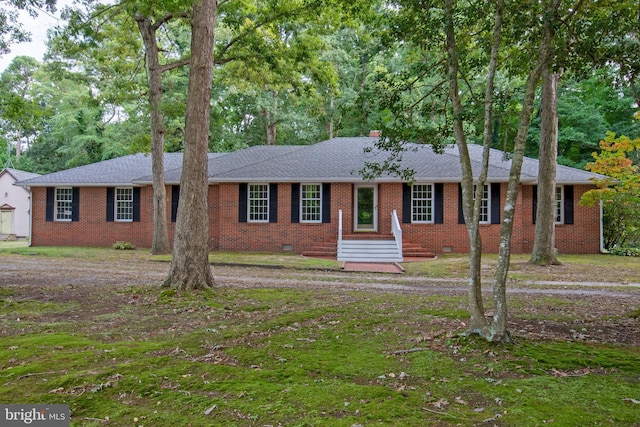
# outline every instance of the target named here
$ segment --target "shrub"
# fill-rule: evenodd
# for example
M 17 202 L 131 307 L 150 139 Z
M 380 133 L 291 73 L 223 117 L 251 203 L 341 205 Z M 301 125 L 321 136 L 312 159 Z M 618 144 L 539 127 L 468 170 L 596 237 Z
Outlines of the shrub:
M 609 250 L 609 251 L 612 255 L 623 256 L 640 257 L 640 248 L 636 247 L 628 247 L 614 246 L 614 247 Z
M 133 250 L 135 249 L 135 245 L 131 244 L 133 243 L 119 241 L 113 244 L 113 248 L 117 250 Z

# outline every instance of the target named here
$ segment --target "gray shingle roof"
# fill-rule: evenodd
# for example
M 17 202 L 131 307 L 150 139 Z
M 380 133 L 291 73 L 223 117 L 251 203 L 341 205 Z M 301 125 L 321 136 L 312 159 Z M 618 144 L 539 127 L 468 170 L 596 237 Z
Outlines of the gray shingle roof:
M 28 186 L 62 186 L 66 185 L 81 186 L 130 186 L 134 179 L 142 175 L 151 174 L 151 154 L 138 153 L 133 155 L 125 156 L 69 169 L 18 182 L 17 185 Z M 164 160 L 165 170 L 179 168 L 182 163 L 182 153 L 165 153 Z
M 5 171 L 10 174 L 14 177 L 16 181 L 19 181 L 28 179 L 40 176 L 39 174 L 29 172 L 15 169 L 11 168 L 4 168 L 0 174 L 5 173 Z
M 257 146 L 230 153 L 209 153 L 208 173 L 209 183 L 226 182 L 361 182 L 360 171 L 367 162 L 382 162 L 390 155 L 373 147 L 378 138 L 370 137 L 342 137 L 306 146 Z M 19 185 L 41 186 L 56 185 L 100 186 L 131 185 L 149 185 L 152 181 L 150 155 L 136 154 L 21 181 Z M 411 144 L 406 144 L 408 151 L 403 153 L 401 167 L 414 170 L 414 181 L 445 182 L 460 182 L 461 172 L 457 147 L 449 147 L 441 154 L 434 153 L 430 146 Z M 488 182 L 507 182 L 509 175 L 511 162 L 502 151 L 491 149 Z M 557 166 L 557 184 L 589 184 L 591 178 L 601 176 L 588 172 L 563 166 Z M 182 153 L 165 154 L 165 179 L 168 185 L 180 183 Z M 525 158 L 521 175 L 522 182 L 534 184 L 537 180 L 538 160 Z M 481 166 L 482 146 L 469 145 L 474 175 L 478 176 Z M 400 181 L 399 177 L 387 175 L 380 177 L 377 181 Z
M 389 157 L 388 153 L 374 147 L 377 137 L 348 137 L 333 139 L 308 146 L 300 146 L 288 152 L 280 151 L 277 156 L 266 159 L 253 158 L 254 161 L 247 164 L 232 162 L 238 166 L 234 168 L 217 168 L 228 160 L 226 156 L 209 163 L 209 182 L 237 182 L 241 181 L 254 182 L 311 182 L 315 181 L 328 182 L 361 182 L 360 172 L 366 162 L 382 162 Z M 401 167 L 414 170 L 414 181 L 460 182 L 461 170 L 457 146 L 449 147 L 441 154 L 435 153 L 429 145 L 406 144 L 407 151 L 402 155 Z M 502 151 L 491 149 L 488 182 L 507 182 L 509 177 L 511 162 Z M 599 176 L 589 172 L 558 165 L 556 181 L 560 184 L 583 184 L 590 183 L 590 178 Z M 538 160 L 525 157 L 521 174 L 521 182 L 532 183 L 537 182 Z M 470 144 L 469 149 L 475 177 L 479 175 L 481 168 L 482 146 Z M 375 181 L 400 181 L 399 177 L 384 174 Z M 274 147 L 253 147 L 267 150 Z

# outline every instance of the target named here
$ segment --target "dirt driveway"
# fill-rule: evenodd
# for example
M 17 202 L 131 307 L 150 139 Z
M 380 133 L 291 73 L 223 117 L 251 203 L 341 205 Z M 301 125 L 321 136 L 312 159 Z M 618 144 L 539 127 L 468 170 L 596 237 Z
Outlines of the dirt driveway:
M 508 287 L 510 310 L 510 329 L 517 334 L 539 338 L 582 340 L 640 345 L 640 287 L 634 284 L 624 285 L 589 283 L 581 285 L 575 281 L 571 283 L 535 284 L 513 283 Z M 170 266 L 168 262 L 135 259 L 105 260 L 98 262 L 79 259 L 50 258 L 41 256 L 3 255 L 0 259 L 0 292 L 8 293 L 16 300 L 76 301 L 79 307 L 94 307 L 98 303 L 107 311 L 109 305 L 127 303 L 120 300 L 122 293 L 114 292 L 115 288 L 135 285 L 148 287 L 157 286 L 166 277 Z M 331 271 L 279 269 L 259 267 L 222 265 L 213 267 L 217 284 L 222 287 L 259 288 L 333 289 L 337 291 L 370 290 L 381 292 L 397 292 L 433 295 L 460 296 L 460 309 L 466 308 L 466 288 L 464 279 L 453 280 L 429 279 L 414 276 Z

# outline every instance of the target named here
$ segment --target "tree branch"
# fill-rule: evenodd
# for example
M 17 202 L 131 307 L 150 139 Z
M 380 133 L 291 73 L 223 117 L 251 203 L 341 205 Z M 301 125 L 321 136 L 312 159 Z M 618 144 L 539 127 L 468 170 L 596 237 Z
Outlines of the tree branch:
M 190 15 L 185 12 L 186 13 L 172 14 L 167 14 L 163 16 L 155 22 L 152 26 L 153 30 L 158 30 L 161 26 L 173 19 L 178 18 L 189 19 Z
M 190 64 L 192 58 L 188 57 L 168 64 L 161 65 L 160 68 L 161 72 L 163 72 L 175 69 L 180 67 L 186 65 Z
M 266 25 L 275 21 L 279 18 L 286 17 L 293 17 L 298 13 L 309 8 L 317 6 L 312 2 L 310 2 L 292 11 L 291 13 L 285 12 L 278 13 L 251 27 L 246 29 L 243 33 L 234 38 L 217 53 L 215 61 L 216 64 L 222 64 L 234 60 L 234 58 L 224 59 L 224 55 L 236 44 L 241 41 L 252 32 Z M 224 0 L 221 4 L 225 3 L 230 0 Z M 219 60 L 216 58 L 223 58 Z

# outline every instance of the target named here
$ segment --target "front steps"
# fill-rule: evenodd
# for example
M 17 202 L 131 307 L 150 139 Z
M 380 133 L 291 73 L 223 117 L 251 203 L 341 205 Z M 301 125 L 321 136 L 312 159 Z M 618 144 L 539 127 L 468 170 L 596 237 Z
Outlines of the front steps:
M 437 255 L 418 244 L 409 242 L 403 242 L 403 257 L 398 256 L 395 242 L 391 235 L 372 234 L 368 235 L 357 235 L 345 235 L 343 241 L 343 257 L 339 258 L 342 261 L 365 262 L 402 262 L 412 258 L 433 258 Z M 306 250 L 301 255 L 310 257 L 332 259 L 337 259 L 337 242 L 321 242 Z
M 398 249 L 395 240 L 382 240 L 378 239 L 356 240 L 342 240 L 342 249 L 337 255 L 338 261 L 359 262 L 381 262 L 390 263 L 403 261 L 402 255 Z

